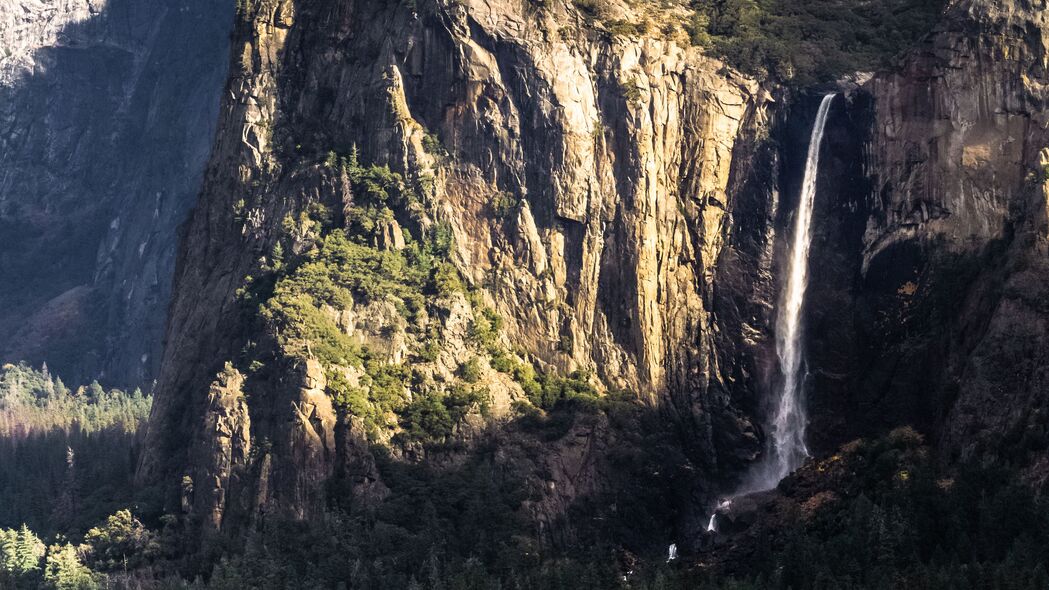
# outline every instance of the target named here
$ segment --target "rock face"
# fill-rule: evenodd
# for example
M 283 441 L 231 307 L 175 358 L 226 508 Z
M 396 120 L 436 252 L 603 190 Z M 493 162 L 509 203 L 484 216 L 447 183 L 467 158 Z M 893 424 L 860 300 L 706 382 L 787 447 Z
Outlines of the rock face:
M 904 79 L 920 76 L 930 70 L 939 77 L 923 98 L 934 113 L 948 115 L 951 124 L 936 127 L 924 164 L 912 167 L 908 176 L 924 187 L 922 200 L 905 188 L 887 199 L 885 216 L 872 228 L 867 257 L 872 258 L 911 230 L 938 245 L 935 261 L 950 272 L 954 268 L 939 261 L 954 258 L 976 267 L 964 269 L 972 281 L 957 290 L 960 302 L 953 331 L 957 344 L 947 350 L 947 374 L 941 400 L 945 413 L 944 444 L 966 459 L 1013 460 L 1030 468 L 1030 475 L 1044 485 L 1047 475 L 1044 457 L 1047 395 L 1049 384 L 1046 362 L 1049 351 L 1049 231 L 1046 156 L 1049 143 L 1049 65 L 1049 18 L 1044 1 L 997 4 L 977 2 L 959 3 L 960 25 L 949 29 L 934 43 L 932 56 L 918 56 L 903 73 Z M 896 90 L 907 85 L 890 82 L 874 92 L 885 94 L 890 105 L 910 93 Z M 879 116 L 890 127 L 902 127 L 908 111 L 901 106 L 902 116 Z M 905 99 L 915 108 L 922 109 L 920 100 Z M 894 184 L 902 188 L 908 184 L 902 178 Z
M 813 403 L 818 410 L 814 428 L 832 446 L 855 434 L 883 430 L 897 424 L 912 424 L 940 436 L 946 449 L 963 459 L 1011 459 L 1031 466 L 1031 477 L 1044 480 L 1044 461 L 1037 459 L 1037 449 L 1044 449 L 1047 332 L 1045 148 L 1049 140 L 1046 14 L 1044 3 L 966 1 L 953 4 L 942 28 L 902 62 L 897 71 L 875 77 L 858 93 L 847 120 L 836 124 L 842 135 L 835 153 L 851 153 L 863 166 L 834 161 L 825 173 L 857 180 L 849 186 L 829 180 L 822 186 L 831 187 L 818 227 L 823 228 L 812 255 L 825 264 L 812 281 L 821 286 L 809 303 Z
M 946 27 L 903 63 L 899 73 L 876 78 L 868 85 L 875 101 L 875 128 L 870 157 L 875 179 L 876 208 L 865 234 L 864 270 L 869 270 L 876 257 L 897 243 L 918 236 L 931 240 L 942 239 L 950 252 L 965 252 L 1002 238 L 1036 197 L 1029 189 L 1029 174 L 1042 168 L 1039 160 L 1046 138 L 1049 115 L 1045 110 L 1047 17 L 1040 2 L 989 3 L 970 0 L 955 5 Z
M 379 1 L 264 0 L 242 8 L 234 34 L 231 71 L 204 189 L 182 239 L 165 350 L 140 478 L 180 498 L 190 520 L 207 531 L 235 530 L 267 514 L 308 520 L 325 509 L 322 491 L 333 477 L 347 480 L 353 499 L 378 503 L 386 493 L 360 421 L 333 408 L 324 387 L 332 375 L 308 362 L 277 364 L 265 377 L 240 381 L 222 367 L 250 350 L 280 347 L 245 317 L 240 291 L 271 259 L 283 228 L 319 203 L 354 204 L 348 179 L 323 162 L 342 153 L 393 169 L 425 192 L 426 222 L 451 228 L 454 266 L 478 298 L 458 297 L 439 321 L 453 338 L 436 363 L 449 376 L 464 359 L 469 322 L 482 302 L 503 317 L 504 341 L 551 372 L 589 371 L 600 390 L 631 390 L 673 429 L 690 469 L 680 511 L 696 522 L 719 486 L 725 490 L 762 448 L 765 403 L 778 370 L 770 334 L 785 241 L 817 96 L 772 93 L 668 35 L 615 36 L 594 26 L 572 3 L 516 0 Z M 973 2 L 951 5 L 945 25 L 890 73 L 880 74 L 838 98 L 827 126 L 817 202 L 807 329 L 812 448 L 821 452 L 859 434 L 911 423 L 965 458 L 996 457 L 1018 437 L 1044 447 L 1046 422 L 1047 174 L 1045 7 L 1024 2 Z M 573 499 L 600 492 L 614 478 L 606 453 L 622 441 L 599 421 L 536 449 L 545 491 L 529 503 L 532 519 L 551 529 Z M 395 302 L 323 310 L 346 335 L 372 344 L 380 362 L 399 363 L 407 350 Z M 503 417 L 520 397 L 521 387 L 487 369 L 482 365 Z M 403 220 L 386 219 L 372 246 L 385 251 L 404 250 Z M 456 432 L 467 446 L 486 426 L 470 423 Z M 1046 468 L 1029 458 L 1031 478 L 1043 478 Z M 346 368 L 339 377 L 356 386 L 362 375 Z M 502 455 L 523 443 L 512 430 Z M 418 460 L 417 450 L 406 448 L 395 459 Z
M 195 200 L 211 146 L 219 95 L 226 72 L 228 33 L 233 11 L 229 3 L 186 0 L 159 3 L 143 0 L 4 0 L 0 5 L 0 138 L 0 294 L 0 360 L 47 362 L 65 378 L 85 382 L 97 377 L 115 385 L 146 385 L 156 374 L 173 267 L 177 227 Z
M 235 357 L 249 338 L 234 293 L 273 245 L 282 219 L 344 189 L 319 163 L 328 151 L 356 151 L 361 161 L 382 164 L 430 186 L 434 221 L 449 224 L 456 238 L 453 259 L 461 274 L 504 319 L 505 339 L 553 371 L 591 371 L 603 388 L 631 390 L 687 430 L 693 459 L 708 474 L 723 464 L 738 467 L 758 451 L 757 429 L 726 379 L 736 360 L 714 354 L 713 290 L 717 263 L 733 233 L 733 184 L 744 184 L 748 164 L 767 129 L 770 96 L 754 82 L 724 71 L 721 64 L 667 37 L 620 38 L 593 29 L 573 5 L 558 2 L 541 11 L 529 2 L 418 2 L 415 11 L 397 3 L 364 0 L 336 3 L 270 0 L 241 14 L 234 40 L 232 74 L 202 198 L 187 227 L 178 268 L 168 336 L 142 478 L 169 484 L 185 472 L 189 447 L 212 435 L 193 426 L 207 409 L 209 385 L 223 363 Z M 294 411 L 283 389 L 265 385 L 266 392 L 248 392 L 253 438 L 277 440 Z M 302 436 L 273 454 L 271 472 L 320 487 L 326 472 L 295 461 L 299 455 L 321 456 L 330 446 Z M 272 478 L 256 485 L 267 487 L 267 507 L 302 516 L 295 491 Z M 740 256 L 724 264 L 746 290 L 757 262 Z M 746 331 L 747 347 L 762 346 L 764 326 L 728 327 Z M 750 237 L 768 247 L 767 225 Z M 397 240 L 382 238 L 380 246 L 398 249 Z M 351 460 L 332 456 L 326 468 Z M 758 178 L 754 195 L 768 187 Z

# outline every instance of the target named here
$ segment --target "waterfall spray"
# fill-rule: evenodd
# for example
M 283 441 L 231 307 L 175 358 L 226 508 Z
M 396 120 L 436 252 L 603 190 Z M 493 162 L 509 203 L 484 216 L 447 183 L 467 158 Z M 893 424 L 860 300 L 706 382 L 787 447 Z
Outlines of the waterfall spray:
M 776 322 L 776 350 L 783 381 L 775 401 L 775 410 L 771 422 L 770 443 L 764 458 L 756 467 L 749 480 L 735 495 L 772 489 L 788 474 L 799 466 L 808 455 L 805 439 L 806 417 L 802 401 L 802 345 L 801 320 L 808 275 L 808 260 L 811 238 L 811 223 L 818 173 L 819 155 L 825 126 L 834 94 L 823 96 L 811 133 L 799 203 L 794 222 L 793 240 L 790 246 L 786 279 L 779 304 Z M 728 505 L 722 503 L 711 516 L 707 531 L 716 531 L 716 515 Z

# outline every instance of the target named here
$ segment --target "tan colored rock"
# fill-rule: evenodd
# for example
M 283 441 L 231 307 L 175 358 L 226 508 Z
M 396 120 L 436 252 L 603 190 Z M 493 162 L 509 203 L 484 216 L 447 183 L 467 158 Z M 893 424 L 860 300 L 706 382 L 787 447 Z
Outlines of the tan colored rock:
M 353 330 L 346 332 L 355 338 L 388 363 L 399 364 L 405 361 L 408 352 L 407 321 L 399 310 L 397 305 L 390 297 L 359 308 L 354 309 Z
M 378 242 L 377 246 L 381 249 L 387 250 L 398 251 L 403 250 L 406 246 L 402 229 L 396 220 L 390 220 L 382 224 L 378 236 Z
M 754 149 L 754 141 L 768 126 L 769 95 L 753 81 L 725 70 L 723 64 L 661 35 L 610 38 L 588 29 L 572 3 L 555 2 L 540 12 L 529 2 L 486 0 L 425 4 L 435 14 L 413 15 L 398 2 L 335 3 L 318 12 L 301 3 L 269 0 L 255 7 L 237 34 L 248 44 L 242 70 L 233 73 L 205 190 L 188 228 L 163 375 L 158 386 L 157 418 L 165 422 L 187 404 L 211 351 L 243 348 L 237 287 L 270 250 L 284 218 L 296 218 L 311 202 L 351 203 L 346 179 L 301 154 L 358 146 L 361 162 L 388 166 L 426 189 L 416 205 L 423 227 L 447 222 L 455 237 L 454 261 L 466 281 L 505 322 L 500 344 L 552 371 L 592 371 L 598 389 L 628 388 L 652 405 L 672 408 L 689 426 L 714 465 L 713 416 L 736 402 L 714 386 L 722 380 L 712 359 L 712 289 L 731 225 L 733 168 Z M 337 445 L 338 458 L 329 457 L 330 406 L 323 404 L 321 379 L 308 367 L 275 367 L 273 378 L 251 399 L 271 416 L 254 434 L 274 441 L 254 500 L 258 510 L 305 518 L 318 509 L 323 482 L 349 460 L 356 474 L 370 471 L 348 447 Z M 325 312 L 384 362 L 403 363 L 422 337 L 399 314 L 393 301 L 381 301 Z M 412 366 L 428 388 L 454 382 L 460 365 L 479 353 L 469 336 L 475 309 L 458 293 L 441 302 L 441 312 L 426 320 L 440 324 L 442 351 L 435 362 Z M 506 416 L 521 387 L 483 364 L 478 386 L 489 388 L 494 417 Z M 561 471 L 591 473 L 583 442 L 563 451 Z M 522 202 L 508 214 L 499 214 L 492 205 L 507 194 Z M 422 142 L 427 133 L 437 136 L 448 155 L 427 153 Z M 229 214 L 240 198 L 248 202 L 244 223 L 236 225 Z M 576 494 L 593 489 L 592 482 L 564 488 L 562 507 Z M 392 224 L 380 232 L 383 247 L 399 247 Z M 750 429 L 740 410 L 731 410 L 730 428 Z
M 245 467 L 251 450 L 250 416 L 243 390 L 244 377 L 228 363 L 210 386 L 207 401 L 207 406 L 197 439 L 198 445 L 195 454 L 197 462 L 193 466 L 196 477 L 189 476 L 188 483 L 193 497 L 192 512 L 200 516 L 206 530 L 218 530 L 222 523 L 230 488 L 237 485 L 238 471 Z M 183 503 L 187 504 L 184 493 Z

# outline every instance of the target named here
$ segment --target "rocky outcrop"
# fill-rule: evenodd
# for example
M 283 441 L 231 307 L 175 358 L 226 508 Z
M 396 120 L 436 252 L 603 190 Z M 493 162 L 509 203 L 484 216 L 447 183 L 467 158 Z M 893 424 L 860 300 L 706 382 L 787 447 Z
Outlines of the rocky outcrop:
M 1029 466 L 1036 481 L 1045 479 L 1037 449 L 1043 449 L 1045 373 L 1043 369 L 1046 339 L 1046 214 L 1044 150 L 1049 138 L 1046 110 L 1046 12 L 1041 3 L 964 1 L 952 4 L 942 27 L 903 60 L 896 71 L 876 76 L 866 83 L 845 118 L 833 124 L 844 136 L 835 153 L 852 152 L 863 168 L 860 174 L 846 162 L 830 162 L 826 174 L 858 179 L 851 187 L 831 179 L 821 185 L 829 198 L 823 203 L 813 255 L 824 270 L 815 270 L 808 314 L 813 403 L 817 411 L 812 430 L 825 437 L 826 450 L 851 437 L 909 423 L 938 436 L 949 454 L 968 460 L 1013 460 Z
M 155 377 L 160 360 L 161 340 L 175 257 L 176 229 L 195 200 L 213 140 L 214 123 L 227 62 L 227 39 L 233 3 L 192 0 L 159 3 L 146 0 L 3 0 L 0 11 L 0 186 L 0 359 L 48 364 L 67 379 L 86 382 L 96 377 L 114 385 L 145 386 Z
M 194 459 L 182 479 L 183 492 L 182 505 L 184 511 L 200 514 L 205 528 L 215 530 L 221 525 L 227 494 L 236 488 L 251 451 L 251 428 L 247 402 L 243 389 L 245 376 L 228 364 L 210 386 L 207 401 L 207 408 L 197 429 L 196 440 L 200 443 L 193 452 Z
M 758 451 L 752 392 L 742 395 L 727 373 L 737 361 L 714 353 L 717 320 L 712 314 L 718 263 L 735 242 L 733 187 L 745 183 L 753 153 L 766 136 L 771 97 L 756 84 L 667 35 L 617 36 L 600 29 L 569 3 L 554 2 L 542 10 L 530 2 L 417 2 L 414 6 L 367 0 L 336 3 L 268 0 L 246 7 L 235 35 L 231 77 L 201 201 L 188 224 L 181 249 L 165 354 L 141 477 L 169 488 L 188 460 L 183 426 L 206 412 L 208 384 L 224 361 L 237 358 L 246 345 L 263 347 L 242 314 L 236 292 L 272 249 L 284 220 L 319 202 L 347 202 L 345 181 L 322 166 L 328 152 L 353 153 L 362 162 L 388 165 L 424 191 L 425 223 L 448 225 L 454 235 L 453 261 L 464 279 L 503 319 L 505 343 L 554 372 L 590 371 L 602 389 L 629 389 L 683 431 L 702 491 L 718 467 L 738 467 Z M 274 441 L 273 451 L 253 467 L 260 478 L 249 496 L 286 516 L 307 517 L 310 510 L 300 491 L 321 489 L 332 470 L 343 470 L 373 498 L 382 494 L 369 463 L 352 444 L 361 434 L 335 432 L 337 457 L 329 457 L 326 435 L 289 437 L 286 419 L 309 424 L 288 392 L 298 388 L 275 378 L 247 384 L 253 439 Z M 373 306 L 330 312 L 365 333 L 389 316 Z M 768 263 L 741 256 L 729 266 L 739 289 L 750 289 L 747 273 L 768 271 Z M 504 415 L 519 387 L 484 376 Z M 727 327 L 763 341 L 761 317 Z M 401 247 L 390 227 L 376 246 L 395 250 Z M 753 230 L 764 245 L 772 236 L 767 226 Z M 442 324 L 448 331 L 456 316 L 454 305 Z M 539 507 L 571 502 L 572 493 Z M 754 196 L 769 185 L 755 181 Z M 340 417 L 337 429 L 353 425 Z

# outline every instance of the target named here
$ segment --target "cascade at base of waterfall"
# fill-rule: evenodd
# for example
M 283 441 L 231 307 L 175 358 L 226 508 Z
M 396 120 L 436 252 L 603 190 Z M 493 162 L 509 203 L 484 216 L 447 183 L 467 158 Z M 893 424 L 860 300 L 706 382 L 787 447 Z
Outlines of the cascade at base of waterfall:
M 728 498 L 721 501 L 712 513 L 707 528 L 707 532 L 717 532 L 717 526 L 716 519 L 718 514 L 728 508 L 732 505 L 732 498 Z

